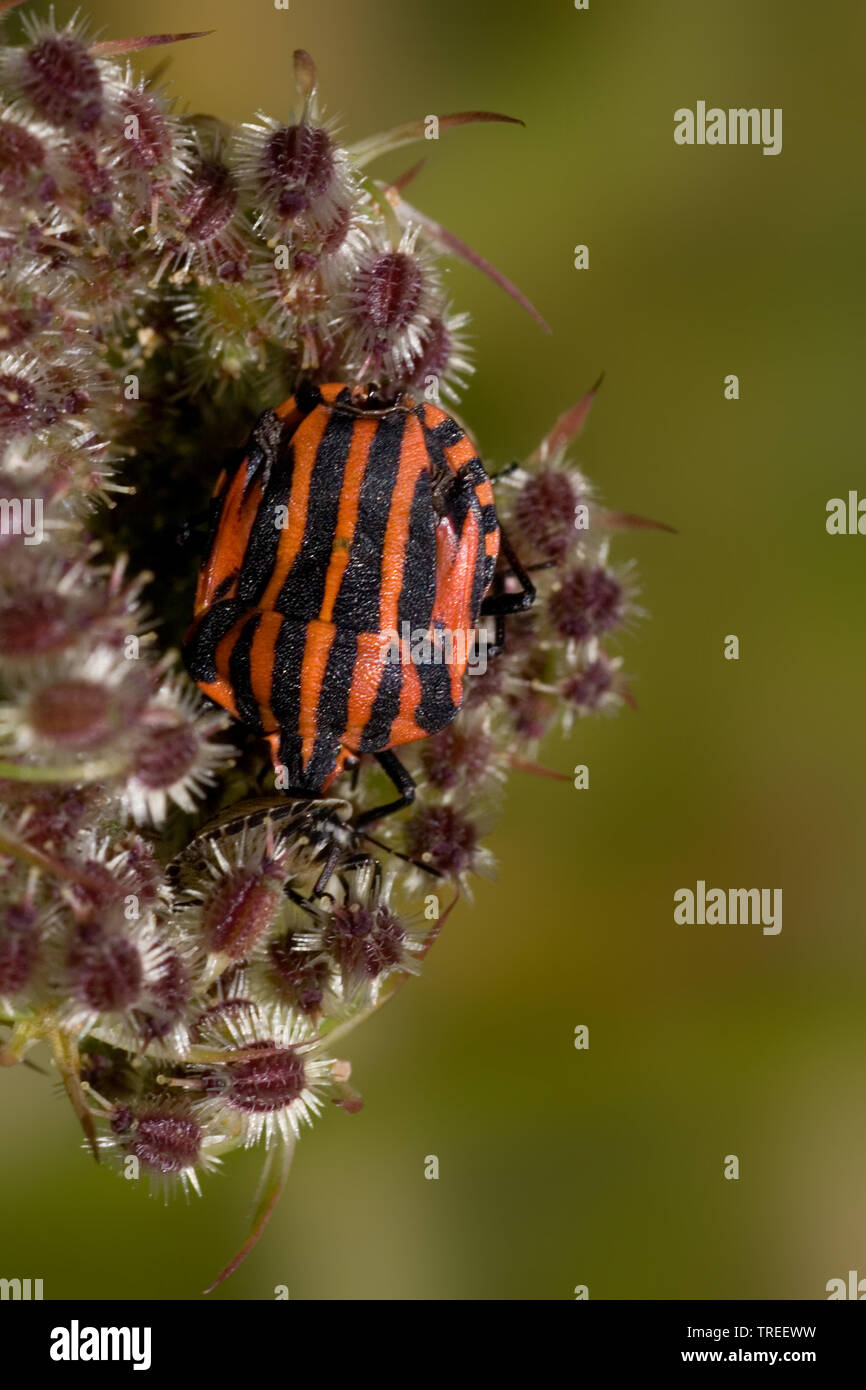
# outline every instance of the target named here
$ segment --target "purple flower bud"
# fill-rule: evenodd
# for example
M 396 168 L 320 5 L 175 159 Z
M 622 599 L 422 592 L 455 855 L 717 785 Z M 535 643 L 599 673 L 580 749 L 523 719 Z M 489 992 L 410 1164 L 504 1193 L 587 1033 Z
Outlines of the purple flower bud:
M 429 783 L 439 791 L 451 790 L 460 785 L 473 786 L 481 780 L 489 769 L 493 746 L 493 739 L 481 730 L 452 724 L 438 734 L 425 741 L 421 750 L 421 760 Z
M 568 473 L 560 469 L 546 468 L 529 479 L 518 494 L 514 509 L 515 520 L 518 528 L 532 548 L 545 558 L 561 561 L 575 542 L 575 515 L 578 499 L 572 480 Z
M 220 879 L 204 901 L 201 920 L 202 929 L 211 951 L 223 953 L 233 960 L 246 959 L 256 944 L 273 925 L 284 902 L 279 873 L 270 874 L 266 864 L 262 873 L 253 869 L 237 868 Z
M 520 739 L 530 742 L 538 741 L 547 732 L 553 712 L 550 698 L 544 693 L 533 689 L 527 684 L 518 690 L 508 692 L 507 705 L 516 732 Z
M 138 948 L 119 931 L 108 929 L 96 919 L 89 918 L 74 927 L 65 962 L 69 988 L 80 1002 L 101 1013 L 122 1011 L 135 1004 L 140 997 L 144 980 L 143 964 Z
M 148 992 L 148 1007 L 138 1015 L 137 1021 L 143 1038 L 146 1044 L 155 1039 L 163 1039 L 183 1016 L 191 996 L 191 983 L 188 969 L 180 955 L 172 950 L 165 957 L 159 974 L 150 984 Z
M 549 598 L 548 612 L 553 625 L 561 637 L 580 641 L 605 632 L 619 623 L 623 615 L 623 595 L 621 585 L 610 572 L 602 567 L 580 567 L 567 572 Z
M 102 82 L 98 66 L 81 41 L 69 33 L 45 34 L 25 52 L 19 81 L 22 92 L 42 116 L 53 123 L 86 131 L 91 130 L 99 120 L 103 111 Z
M 130 886 L 123 883 L 104 862 L 93 859 L 88 859 L 79 864 L 79 875 L 74 886 L 74 898 L 79 907 L 97 911 L 106 909 L 119 903 Z
M 36 735 L 53 743 L 78 750 L 92 749 L 102 744 L 115 729 L 115 713 L 110 691 L 103 686 L 87 680 L 70 678 L 66 680 L 60 680 L 37 691 L 30 700 L 28 715 L 31 726 Z
M 134 890 L 142 902 L 149 903 L 156 899 L 158 887 L 162 880 L 162 871 L 150 845 L 139 836 L 133 835 L 124 842 L 124 861 Z
M 298 250 L 292 257 L 292 267 L 294 271 L 300 274 L 308 274 L 314 272 L 318 267 L 319 263 L 319 259 L 315 252 L 307 250 Z
M 412 382 L 422 384 L 427 376 L 442 378 L 447 375 L 452 353 L 453 340 L 451 334 L 442 319 L 438 317 L 433 319 L 421 338 L 420 349 L 414 357 L 412 369 Z
M 133 1111 L 126 1107 L 118 1107 L 112 1121 L 112 1128 L 118 1133 L 124 1135 L 121 1146 L 125 1152 L 137 1158 L 143 1167 L 155 1173 L 168 1175 L 179 1173 L 196 1164 L 200 1156 L 203 1137 L 201 1126 L 190 1117 L 154 1107 Z
M 324 128 L 303 123 L 276 129 L 267 139 L 263 148 L 259 171 L 265 197 L 280 215 L 290 219 L 309 209 L 310 205 L 329 191 L 334 178 L 334 155 L 330 137 Z
M 73 141 L 66 156 L 67 167 L 74 176 L 87 202 L 86 214 L 91 224 L 106 220 L 112 216 L 113 207 L 111 195 L 113 185 L 109 171 L 99 159 L 97 149 L 88 141 L 81 139 Z
M 186 237 L 192 242 L 209 243 L 221 234 L 234 216 L 238 198 L 236 182 L 234 176 L 229 168 L 217 160 L 202 161 L 194 170 L 182 201 L 180 211 L 186 225 Z
M 389 251 L 378 255 L 357 273 L 353 291 L 355 314 L 360 321 L 382 332 L 398 332 L 410 322 L 420 303 L 424 284 L 423 270 L 414 257 L 402 251 Z
M 478 831 L 473 823 L 450 805 L 421 807 L 414 815 L 408 825 L 409 849 L 410 856 L 448 876 L 458 876 L 471 867 L 478 847 Z
M 319 1014 L 330 973 L 328 962 L 324 957 L 295 947 L 293 933 L 288 933 L 283 938 L 271 944 L 268 952 L 271 968 L 287 1001 L 305 1015 L 315 1017 Z
M 189 973 L 185 964 L 177 952 L 173 951 L 168 954 L 158 978 L 151 983 L 150 995 L 159 1010 L 173 1021 L 180 1017 L 189 1000 L 190 994 L 190 984 Z
M 121 122 L 125 127 L 130 118 L 135 118 L 135 136 L 129 139 L 124 134 L 118 143 L 120 164 L 125 168 L 150 172 L 158 168 L 170 159 L 173 149 L 173 134 L 171 126 L 157 103 L 147 92 L 134 88 L 125 88 L 119 102 Z
M 381 903 L 370 906 L 356 902 L 340 905 L 334 908 L 322 937 L 323 948 L 334 958 L 340 969 L 345 986 L 352 987 L 366 980 L 373 980 L 398 965 L 404 957 L 406 934 L 399 920 L 386 905 Z
M 34 314 L 22 308 L 14 307 L 0 310 L 0 348 L 7 349 L 18 346 L 23 342 L 33 333 L 37 326 Z
M 67 603 L 61 595 L 33 593 L 17 595 L 0 606 L 0 650 L 7 659 L 39 656 L 62 647 L 76 635 Z
M 281 1047 L 272 1040 L 256 1040 L 247 1045 L 242 1051 L 261 1054 L 256 1056 L 244 1056 L 226 1062 L 227 1085 L 223 1096 L 230 1106 L 249 1112 L 272 1112 L 289 1106 L 302 1095 L 306 1084 L 306 1070 L 303 1058 L 293 1047 Z
M 200 742 L 195 730 L 186 722 L 179 723 L 170 715 L 166 720 L 161 720 L 145 730 L 135 754 L 133 766 L 136 779 L 148 791 L 158 791 L 167 788 L 184 779 L 195 766 L 199 752 Z
M 71 840 L 77 834 L 90 807 L 90 794 L 82 789 L 63 790 L 57 787 L 41 788 L 0 780 L 0 797 L 7 806 L 24 812 L 26 817 L 24 834 L 26 839 L 44 848 L 53 848 Z
M 603 657 L 599 657 L 582 671 L 565 680 L 561 688 L 562 697 L 570 703 L 588 711 L 597 709 L 604 695 L 611 690 L 613 683 L 613 673 L 607 660 Z

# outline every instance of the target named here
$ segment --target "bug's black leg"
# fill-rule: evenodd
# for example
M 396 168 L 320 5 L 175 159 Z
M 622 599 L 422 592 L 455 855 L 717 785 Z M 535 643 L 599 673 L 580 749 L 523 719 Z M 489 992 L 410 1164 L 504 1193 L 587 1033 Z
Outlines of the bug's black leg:
M 313 913 L 311 901 L 295 890 L 290 885 L 286 884 L 283 888 L 284 895 L 305 912 L 309 914 Z
M 485 654 L 488 660 L 497 659 L 505 653 L 505 615 L 499 611 L 495 615 L 495 631 L 494 642 L 485 646 Z
M 488 615 L 495 618 L 495 631 L 494 642 L 486 646 L 486 655 L 488 659 L 496 659 L 505 653 L 506 624 L 505 623 L 506 613 L 499 609 L 495 612 Z M 530 574 L 538 570 L 552 567 L 556 563 L 553 561 L 545 561 L 526 568 Z M 488 597 L 502 597 L 501 576 L 499 576 L 496 592 Z
M 327 858 L 313 888 L 312 894 L 313 898 L 322 896 L 327 885 L 336 870 L 343 849 L 338 843 L 333 843 Z
M 399 798 L 380 807 L 365 812 L 356 819 L 354 826 L 358 829 L 404 808 L 414 800 L 415 792 L 415 782 L 410 774 L 391 750 L 384 750 L 374 755 L 400 794 Z
M 495 630 L 494 641 L 485 646 L 485 655 L 488 661 L 497 659 L 505 653 L 505 615 L 498 612 L 495 616 Z
M 356 758 L 352 769 L 351 784 L 351 789 L 354 794 L 357 789 L 359 778 L 361 762 L 360 758 Z
M 495 659 L 503 655 L 505 648 L 506 627 L 505 622 L 505 614 L 501 612 L 489 615 L 495 617 L 494 643 L 488 643 L 485 648 L 485 653 L 488 660 Z M 494 598 L 502 597 L 504 576 L 500 570 L 494 577 L 491 587 L 491 592 L 487 597 Z
M 521 585 L 521 593 L 501 593 L 489 595 L 482 603 L 480 612 L 482 616 L 506 616 L 525 611 L 531 607 L 535 600 L 536 591 L 529 574 L 517 555 L 504 529 L 500 525 L 500 546 L 514 575 Z M 497 629 L 497 642 L 500 635 Z
M 434 867 L 412 857 L 377 839 L 366 832 L 362 832 L 362 838 L 382 850 L 421 870 L 436 879 L 441 879 L 446 876 L 442 871 Z
M 349 890 L 345 878 L 345 874 L 357 872 L 370 864 L 373 870 L 372 895 L 373 900 L 378 901 L 383 873 L 381 862 L 374 854 L 360 852 L 343 861 L 339 870 L 339 878 L 348 896 Z M 337 861 L 332 853 L 322 870 L 314 888 L 314 896 L 321 896 L 330 878 L 337 868 Z M 374 844 L 380 843 L 365 835 L 362 837 Z M 376 810 L 376 816 L 382 815 L 382 810 Z M 398 851 L 390 851 L 405 859 Z
M 378 859 L 372 854 L 361 852 L 345 860 L 341 868 L 341 878 L 344 873 L 353 873 L 359 871 L 368 865 L 373 865 L 374 877 L 377 884 L 381 876 L 381 865 Z

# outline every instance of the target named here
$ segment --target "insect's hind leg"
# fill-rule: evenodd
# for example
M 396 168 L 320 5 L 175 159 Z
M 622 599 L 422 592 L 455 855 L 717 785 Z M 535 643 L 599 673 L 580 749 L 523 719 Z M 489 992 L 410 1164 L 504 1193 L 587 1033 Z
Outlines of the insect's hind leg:
M 519 593 L 499 593 L 490 595 L 482 601 L 480 612 L 481 616 L 503 617 L 526 611 L 534 604 L 536 597 L 536 590 L 527 570 L 516 553 L 504 528 L 500 524 L 499 531 L 501 549 L 509 564 L 511 571 L 522 587 Z M 499 628 L 497 624 L 497 643 L 499 640 Z
M 415 783 L 413 778 L 394 753 L 390 750 L 382 750 L 374 755 L 400 795 L 397 799 L 377 808 L 366 811 L 355 819 L 355 828 L 360 829 L 384 817 L 403 809 L 414 801 L 415 793 Z
M 495 617 L 495 635 L 493 645 L 487 647 L 487 657 L 495 659 L 505 652 L 505 618 L 526 611 L 533 606 L 536 598 L 536 589 L 530 577 L 530 571 L 520 560 L 504 528 L 500 524 L 499 529 L 501 551 L 508 561 L 510 569 L 521 585 L 521 593 L 506 593 L 502 588 L 507 571 L 498 570 L 494 578 L 493 591 L 482 601 L 480 616 Z M 531 569 L 548 568 L 552 562 L 542 562 Z

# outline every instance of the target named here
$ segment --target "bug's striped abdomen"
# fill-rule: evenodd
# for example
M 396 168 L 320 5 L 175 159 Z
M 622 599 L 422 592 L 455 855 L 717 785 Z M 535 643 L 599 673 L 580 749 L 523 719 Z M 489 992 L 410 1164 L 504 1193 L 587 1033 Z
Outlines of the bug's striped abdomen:
M 305 390 L 257 422 L 247 457 L 217 483 L 211 548 L 199 582 L 195 623 L 185 648 L 190 672 L 207 694 L 270 741 L 275 760 L 287 765 L 293 785 L 322 791 L 341 768 L 347 753 L 375 752 L 426 736 L 450 723 L 461 703 L 466 650 L 497 560 L 498 534 L 490 484 L 468 437 L 450 417 L 433 405 L 375 410 L 357 407 L 348 386 L 334 384 Z M 405 634 L 431 637 L 434 659 L 406 657 Z M 463 642 L 450 660 L 440 660 L 445 636 Z

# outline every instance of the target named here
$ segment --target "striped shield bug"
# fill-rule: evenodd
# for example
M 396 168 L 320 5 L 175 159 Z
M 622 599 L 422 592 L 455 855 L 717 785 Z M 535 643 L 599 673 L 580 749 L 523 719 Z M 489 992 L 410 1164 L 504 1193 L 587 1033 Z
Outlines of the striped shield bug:
M 530 607 L 535 590 L 497 522 L 492 485 L 465 430 L 439 407 L 404 395 L 385 403 L 370 390 L 334 383 L 302 386 L 283 404 L 259 417 L 242 457 L 221 472 L 214 491 L 209 549 L 198 581 L 194 621 L 185 643 L 186 666 L 204 693 L 268 741 L 274 766 L 285 769 L 286 791 L 305 797 L 325 794 L 346 765 L 365 753 L 374 755 L 399 792 L 399 798 L 358 818 L 359 826 L 409 803 L 415 783 L 392 750 L 444 729 L 461 707 L 462 685 L 479 618 L 495 616 L 499 638 L 504 615 Z M 520 583 L 520 592 L 505 592 L 497 561 L 501 551 Z M 430 638 L 420 658 L 399 641 L 405 631 Z

